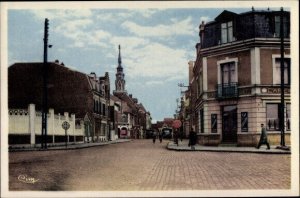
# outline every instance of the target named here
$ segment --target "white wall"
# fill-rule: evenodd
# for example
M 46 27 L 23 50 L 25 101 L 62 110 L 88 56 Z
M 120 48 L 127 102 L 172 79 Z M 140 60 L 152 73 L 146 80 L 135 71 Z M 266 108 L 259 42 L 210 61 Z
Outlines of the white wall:
M 35 104 L 30 104 L 27 109 L 9 109 L 9 134 L 17 134 L 19 135 L 24 134 L 31 135 L 41 135 L 42 113 L 35 111 Z M 69 122 L 70 127 L 67 131 L 67 135 L 74 136 L 84 136 L 84 128 L 83 124 L 75 126 L 75 114 L 71 114 L 71 116 L 66 112 L 62 115 L 58 114 L 54 114 L 54 110 L 49 108 L 49 112 L 47 116 L 47 134 L 50 136 L 65 135 L 65 131 L 62 127 L 62 123 L 65 121 Z M 32 139 L 31 144 L 35 144 L 35 139 Z

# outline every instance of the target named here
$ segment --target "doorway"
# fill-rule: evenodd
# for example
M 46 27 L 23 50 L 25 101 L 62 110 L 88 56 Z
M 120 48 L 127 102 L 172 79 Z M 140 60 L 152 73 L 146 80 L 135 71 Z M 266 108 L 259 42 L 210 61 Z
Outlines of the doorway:
M 237 141 L 237 106 L 235 105 L 230 105 L 228 106 L 223 106 L 222 110 L 222 142 L 229 143 L 236 143 Z

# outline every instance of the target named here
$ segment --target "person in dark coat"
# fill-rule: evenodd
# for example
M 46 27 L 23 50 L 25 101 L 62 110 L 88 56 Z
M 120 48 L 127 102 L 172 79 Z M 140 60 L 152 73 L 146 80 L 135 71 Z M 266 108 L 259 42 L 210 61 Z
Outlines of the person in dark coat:
M 192 149 L 194 149 L 194 145 L 195 145 L 197 141 L 197 137 L 196 133 L 193 128 L 192 128 L 189 134 L 189 145 L 187 146 L 191 146 Z
M 263 123 L 262 125 L 261 123 L 261 128 L 262 128 L 261 130 L 261 134 L 258 146 L 255 148 L 259 149 L 262 144 L 266 144 L 267 146 L 268 151 L 270 149 L 270 145 L 269 144 L 266 130 Z
M 162 132 L 159 132 L 159 139 L 161 144 L 162 142 L 162 137 L 163 139 Z
M 173 133 L 174 142 L 178 147 L 178 134 L 179 136 L 178 131 L 176 128 Z
M 155 143 L 157 134 L 156 135 L 156 131 L 153 131 L 152 137 L 153 141 L 153 145 Z

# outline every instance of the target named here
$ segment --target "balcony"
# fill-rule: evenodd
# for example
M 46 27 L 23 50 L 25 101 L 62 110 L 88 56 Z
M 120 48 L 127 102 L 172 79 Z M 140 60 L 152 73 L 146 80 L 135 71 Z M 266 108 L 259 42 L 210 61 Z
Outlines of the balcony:
M 238 96 L 238 84 L 236 83 L 227 83 L 225 84 L 218 84 L 217 87 L 217 99 L 222 99 L 237 98 Z

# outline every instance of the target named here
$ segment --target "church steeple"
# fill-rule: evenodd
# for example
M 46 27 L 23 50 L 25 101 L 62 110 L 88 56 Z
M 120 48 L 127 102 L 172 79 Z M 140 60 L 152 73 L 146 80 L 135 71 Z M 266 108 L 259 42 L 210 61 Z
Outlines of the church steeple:
M 122 67 L 121 64 L 122 63 L 121 58 L 121 48 L 119 44 L 119 50 L 118 63 L 118 67 Z
M 118 92 L 126 92 L 125 89 L 125 82 L 123 70 L 121 56 L 121 48 L 119 44 L 119 48 L 118 63 L 116 76 L 115 85 L 115 90 Z

